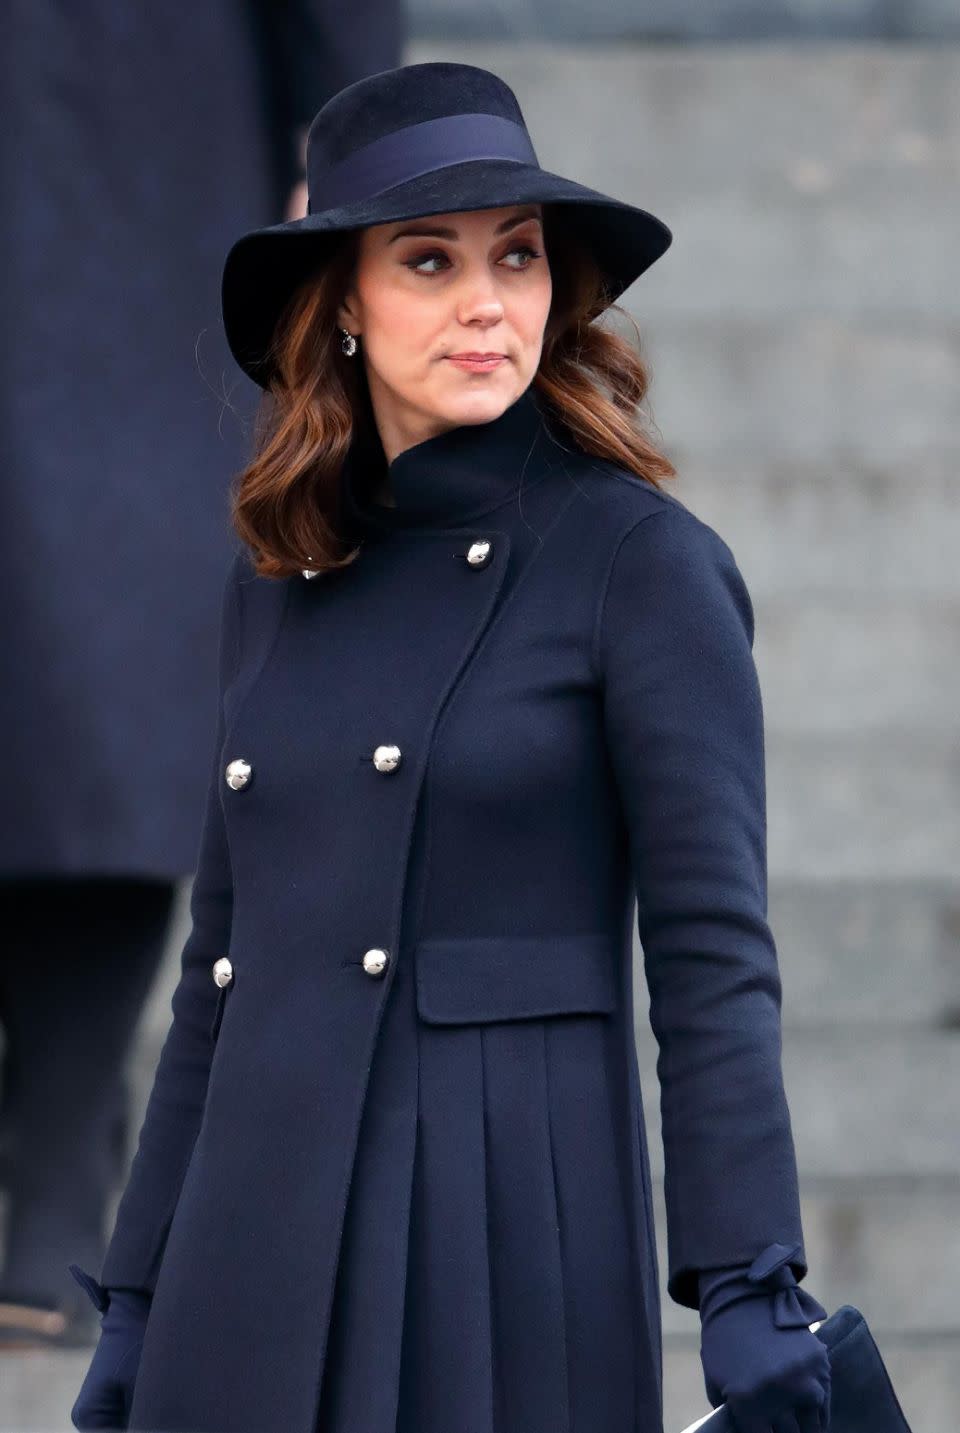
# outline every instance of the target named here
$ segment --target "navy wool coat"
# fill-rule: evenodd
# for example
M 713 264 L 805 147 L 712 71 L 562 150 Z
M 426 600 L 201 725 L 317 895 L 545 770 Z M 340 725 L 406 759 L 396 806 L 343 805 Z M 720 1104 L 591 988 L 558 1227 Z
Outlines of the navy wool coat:
M 780 986 L 775 946 L 767 923 L 763 731 L 750 598 L 728 545 L 675 497 L 579 450 L 530 389 L 494 422 L 449 430 L 401 453 L 389 467 L 395 508 L 373 502 L 355 456 L 343 467 L 342 496 L 363 543 L 353 565 L 317 578 L 259 579 L 241 550 L 226 580 L 221 647 L 221 707 L 188 937 L 166 1042 L 101 1279 L 154 1290 L 129 1426 L 176 1433 L 655 1433 L 662 1428 L 660 1317 L 650 1178 L 634 1034 L 631 957 L 637 909 L 661 1085 L 671 1298 L 696 1308 L 698 1269 L 750 1259 L 772 1241 L 802 1242 L 795 1156 L 780 1063 Z M 238 790 L 224 780 L 228 764 L 244 760 L 251 775 Z

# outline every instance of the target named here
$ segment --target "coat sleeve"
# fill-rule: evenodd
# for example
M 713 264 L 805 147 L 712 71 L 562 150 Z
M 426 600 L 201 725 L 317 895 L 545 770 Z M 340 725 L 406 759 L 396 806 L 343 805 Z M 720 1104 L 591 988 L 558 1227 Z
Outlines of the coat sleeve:
M 713 529 L 677 501 L 641 518 L 621 537 L 610 567 L 596 627 L 596 654 L 603 694 L 605 731 L 629 839 L 651 1023 L 658 1047 L 668 1244 L 668 1294 L 678 1304 L 698 1309 L 698 1270 L 749 1262 L 772 1242 L 799 1246 L 791 1265 L 798 1280 L 805 1272 L 795 1153 L 781 1067 L 781 986 L 775 944 L 767 922 L 765 764 L 761 695 L 753 655 L 754 618 L 750 597 L 731 550 Z
M 160 1056 L 129 1176 L 121 1198 L 101 1272 L 101 1283 L 109 1287 L 134 1287 L 153 1291 L 169 1227 L 201 1122 L 212 1053 L 211 1027 L 219 992 L 210 974 L 213 962 L 228 951 L 231 927 L 232 879 L 221 805 L 221 751 L 224 739 L 223 693 L 239 664 L 240 626 L 240 576 L 243 554 L 233 559 L 224 585 L 220 617 L 218 707 L 212 759 L 191 900 L 191 929 L 181 955 L 181 974 L 171 1001 L 173 1016 Z

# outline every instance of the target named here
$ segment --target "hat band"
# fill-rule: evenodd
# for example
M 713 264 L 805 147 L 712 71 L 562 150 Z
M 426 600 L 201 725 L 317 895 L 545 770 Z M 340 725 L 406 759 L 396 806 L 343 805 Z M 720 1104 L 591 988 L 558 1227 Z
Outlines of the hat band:
M 323 208 L 332 208 L 374 195 L 413 178 L 460 163 L 478 160 L 500 160 L 538 165 L 537 157 L 525 127 L 505 117 L 482 113 L 467 113 L 440 117 L 396 130 L 361 148 L 330 169 L 310 178 L 309 188 L 312 199 L 307 211 L 313 213 L 313 195 L 322 196 Z

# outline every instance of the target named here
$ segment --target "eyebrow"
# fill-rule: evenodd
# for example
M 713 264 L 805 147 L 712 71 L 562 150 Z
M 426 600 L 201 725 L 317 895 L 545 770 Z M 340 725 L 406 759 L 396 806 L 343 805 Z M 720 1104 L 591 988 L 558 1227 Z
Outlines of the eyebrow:
M 438 238 L 450 240 L 457 240 L 459 231 L 448 227 L 431 227 L 420 224 L 415 227 L 402 229 L 393 235 L 388 242 L 392 243 L 399 239 L 409 236 Z M 531 219 L 541 222 L 540 215 L 534 210 L 530 210 L 504 221 L 498 225 L 494 232 L 499 235 L 508 231 Z

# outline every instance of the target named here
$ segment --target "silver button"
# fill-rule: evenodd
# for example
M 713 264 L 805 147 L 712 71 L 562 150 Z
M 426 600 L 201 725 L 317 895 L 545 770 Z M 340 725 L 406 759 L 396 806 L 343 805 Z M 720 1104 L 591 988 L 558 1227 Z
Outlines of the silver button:
M 373 755 L 373 761 L 377 770 L 381 772 L 393 772 L 401 762 L 401 752 L 399 747 L 395 745 L 380 745 L 375 748 Z
M 249 784 L 252 774 L 252 767 L 245 759 L 239 758 L 228 763 L 225 772 L 225 779 L 230 788 L 237 791 L 242 790 Z
M 221 957 L 213 964 L 213 977 L 214 981 L 218 987 L 223 988 L 230 984 L 233 978 L 233 969 L 230 960 L 225 957 Z
M 302 575 L 305 579 L 310 580 L 320 575 L 320 570 L 306 568 L 302 570 Z
M 371 948 L 365 952 L 362 961 L 364 971 L 370 976 L 381 976 L 385 971 L 389 958 L 388 952 L 381 948 Z
M 492 553 L 492 545 L 489 540 L 482 539 L 473 542 L 467 552 L 466 557 L 468 564 L 476 568 L 485 566 L 489 560 Z

